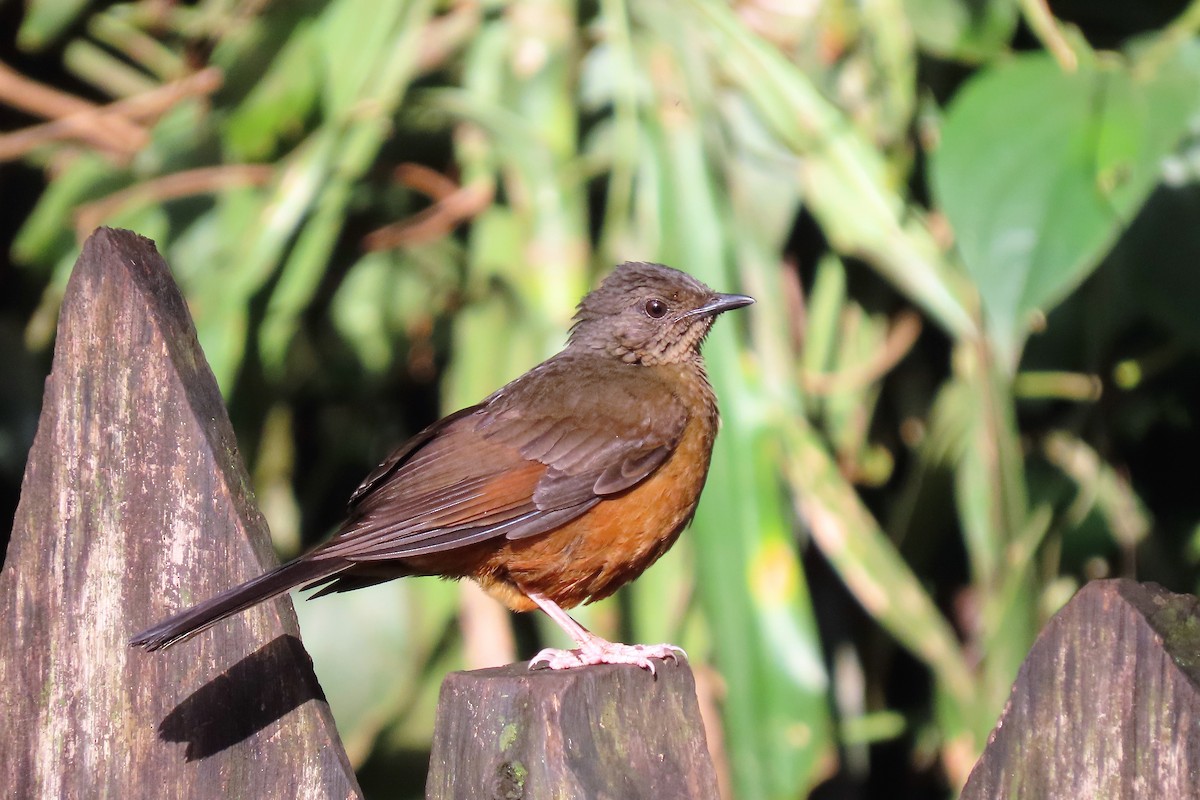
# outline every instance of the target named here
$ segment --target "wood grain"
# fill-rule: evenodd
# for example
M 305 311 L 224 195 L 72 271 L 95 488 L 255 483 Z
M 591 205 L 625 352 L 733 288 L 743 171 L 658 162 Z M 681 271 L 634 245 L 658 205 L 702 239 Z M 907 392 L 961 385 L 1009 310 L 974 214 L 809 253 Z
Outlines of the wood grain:
M 528 669 L 525 663 L 495 669 L 453 673 L 443 682 L 427 787 L 427 800 L 473 800 L 477 798 L 520 798 L 524 800 L 587 800 L 643 798 L 658 800 L 718 800 L 717 780 L 707 748 L 692 674 L 687 664 L 659 663 L 656 677 L 638 667 L 605 665 L 561 672 Z
M 168 614 L 255 575 L 274 563 L 263 519 L 255 506 L 222 399 L 199 345 L 185 304 L 154 244 L 129 232 L 101 228 L 87 241 L 70 280 L 61 309 L 54 360 L 0 582 L 0 783 L 8 797 L 341 798 L 361 795 L 298 634 L 294 613 L 287 598 L 262 606 L 166 653 L 144 653 L 128 647 L 129 635 Z
M 1193 596 L 1172 594 L 1161 587 L 1122 579 L 1089 583 L 1048 623 L 1021 667 L 1009 701 L 963 791 L 962 800 L 1079 800 L 1083 798 L 1200 798 L 1200 600 Z

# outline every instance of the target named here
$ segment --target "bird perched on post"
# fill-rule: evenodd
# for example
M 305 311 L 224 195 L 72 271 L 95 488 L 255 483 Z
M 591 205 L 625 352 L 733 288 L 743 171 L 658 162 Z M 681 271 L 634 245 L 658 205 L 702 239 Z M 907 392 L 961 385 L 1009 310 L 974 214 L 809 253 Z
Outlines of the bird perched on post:
M 350 497 L 348 518 L 331 539 L 295 560 L 184 611 L 136 635 L 130 644 L 154 651 L 182 641 L 223 619 L 298 586 L 321 589 L 314 597 L 412 575 L 470 578 L 514 611 L 543 610 L 574 640 L 577 650 L 543 650 L 530 664 L 560 669 L 599 663 L 635 664 L 653 671 L 652 658 L 675 658 L 678 649 L 668 645 L 626 645 L 606 641 L 575 622 L 564 609 L 606 597 L 643 572 L 672 545 L 693 516 L 707 474 L 719 420 L 716 402 L 699 349 L 717 314 L 754 303 L 748 296 L 717 293 L 685 273 L 657 264 L 629 262 L 619 266 L 579 304 L 566 348 L 477 404 L 447 416 L 416 435 L 376 468 Z

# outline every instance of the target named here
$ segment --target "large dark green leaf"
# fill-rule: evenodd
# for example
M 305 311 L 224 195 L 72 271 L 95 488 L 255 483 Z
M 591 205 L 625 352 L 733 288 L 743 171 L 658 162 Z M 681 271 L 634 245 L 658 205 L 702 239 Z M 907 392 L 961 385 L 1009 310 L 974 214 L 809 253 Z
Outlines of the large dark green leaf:
M 1148 71 L 1111 58 L 1066 74 L 1046 54 L 1025 55 L 1002 67 L 985 70 L 962 90 L 949 109 L 931 174 L 937 201 L 953 224 L 960 253 L 980 292 L 988 326 L 997 349 L 1011 369 L 1015 364 L 1033 313 L 1055 305 L 1094 269 L 1158 181 L 1161 161 L 1177 144 L 1200 98 L 1200 74 L 1191 50 Z

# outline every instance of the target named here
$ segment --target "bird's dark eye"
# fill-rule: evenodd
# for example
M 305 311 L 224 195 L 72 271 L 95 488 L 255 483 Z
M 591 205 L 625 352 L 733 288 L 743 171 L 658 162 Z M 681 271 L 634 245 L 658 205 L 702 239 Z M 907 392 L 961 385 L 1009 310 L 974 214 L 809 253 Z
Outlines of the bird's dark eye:
M 646 315 L 654 319 L 659 319 L 665 316 L 668 310 L 667 305 L 661 300 L 656 298 L 652 298 L 645 301 L 644 310 Z

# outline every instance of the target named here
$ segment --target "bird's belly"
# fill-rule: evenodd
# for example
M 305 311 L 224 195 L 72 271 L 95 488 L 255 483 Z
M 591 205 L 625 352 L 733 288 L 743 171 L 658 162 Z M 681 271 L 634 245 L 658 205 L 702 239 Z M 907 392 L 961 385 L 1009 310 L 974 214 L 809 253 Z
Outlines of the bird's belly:
M 488 592 L 515 610 L 530 610 L 535 606 L 525 595 L 536 591 L 566 608 L 606 597 L 642 573 L 673 544 L 693 514 L 707 475 L 713 437 L 709 425 L 691 424 L 670 459 L 642 483 L 624 493 L 602 501 L 574 521 L 543 535 L 507 542 L 488 558 L 474 576 Z

